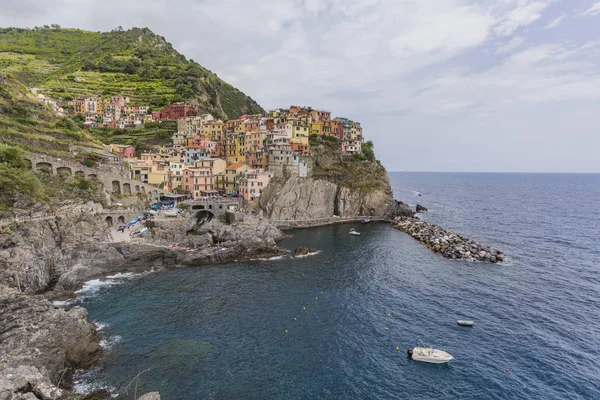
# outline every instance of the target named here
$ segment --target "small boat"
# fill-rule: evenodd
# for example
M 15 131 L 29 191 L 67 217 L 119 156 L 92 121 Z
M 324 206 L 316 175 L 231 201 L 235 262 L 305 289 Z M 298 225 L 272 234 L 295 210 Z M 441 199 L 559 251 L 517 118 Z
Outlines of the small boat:
M 457 321 L 458 325 L 465 326 L 473 326 L 473 321 L 471 320 L 459 320 Z
M 353 228 L 351 228 L 349 232 L 350 236 L 351 235 L 359 236 L 361 234 L 358 232 Z
M 371 222 L 371 219 L 370 218 L 367 218 L 363 219 L 361 223 L 363 224 L 367 224 Z
M 179 213 L 178 210 L 166 210 L 164 213 L 165 216 L 170 217 L 177 217 Z
M 420 345 L 408 350 L 408 355 L 412 360 L 418 361 L 437 364 L 441 364 L 446 363 L 454 359 L 448 352 L 430 347 L 428 347 L 420 341 Z

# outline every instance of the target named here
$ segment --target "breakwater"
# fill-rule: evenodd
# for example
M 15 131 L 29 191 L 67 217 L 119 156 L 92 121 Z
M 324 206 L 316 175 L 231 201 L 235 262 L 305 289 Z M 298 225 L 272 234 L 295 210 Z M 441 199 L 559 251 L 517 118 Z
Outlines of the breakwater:
M 501 251 L 494 249 L 489 246 L 464 237 L 460 235 L 444 229 L 437 225 L 416 218 L 400 216 L 394 219 L 394 227 L 408 234 L 433 251 L 451 259 L 461 259 L 469 261 L 476 261 L 496 263 L 504 262 L 505 256 Z

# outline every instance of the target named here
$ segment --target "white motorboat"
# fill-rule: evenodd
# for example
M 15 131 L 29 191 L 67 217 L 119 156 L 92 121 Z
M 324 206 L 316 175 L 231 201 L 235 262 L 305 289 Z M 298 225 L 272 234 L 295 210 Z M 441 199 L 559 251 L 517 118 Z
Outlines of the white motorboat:
M 437 364 L 441 364 L 446 363 L 454 359 L 448 352 L 441 350 L 428 347 L 421 342 L 421 343 L 412 349 L 408 349 L 408 356 L 414 360 L 424 362 Z
M 351 235 L 359 236 L 361 234 L 358 232 L 353 228 L 351 228 L 349 232 L 350 236 Z
M 473 326 L 473 321 L 471 320 L 459 320 L 457 321 L 458 325 L 465 326 Z

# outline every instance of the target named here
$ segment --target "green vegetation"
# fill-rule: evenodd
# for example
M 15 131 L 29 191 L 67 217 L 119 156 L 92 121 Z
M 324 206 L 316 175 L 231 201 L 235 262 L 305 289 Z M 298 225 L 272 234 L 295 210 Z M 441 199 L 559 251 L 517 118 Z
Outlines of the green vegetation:
M 172 133 L 177 131 L 177 121 L 162 121 L 145 124 L 143 128 L 128 128 L 122 129 L 100 128 L 90 129 L 89 132 L 93 138 L 105 144 L 113 143 L 126 145 L 131 144 L 136 147 L 137 157 L 154 145 L 162 145 L 170 143 Z
M 371 141 L 363 143 L 363 154 L 347 156 L 341 154 L 341 140 L 334 137 L 311 135 L 309 139 L 314 158 L 313 171 L 313 178 L 326 180 L 348 188 L 361 190 L 367 192 L 384 188 L 388 179 L 386 171 L 374 157 L 373 144 Z
M 179 53 L 162 37 L 145 28 L 135 28 L 125 31 L 119 29 L 103 33 L 61 28 L 56 25 L 34 29 L 10 28 L 0 29 L 0 70 L 11 73 L 28 86 L 38 87 L 49 96 L 66 100 L 85 95 L 122 95 L 130 97 L 133 105 L 150 105 L 154 107 L 161 107 L 171 102 L 190 101 L 198 103 L 200 110 L 222 118 L 235 118 L 244 113 L 260 113 L 265 112 L 255 101 L 219 78 L 215 74 Z
M 37 101 L 30 91 L 15 78 L 10 72 L 4 75 L 0 74 L 0 141 L 5 144 L 22 149 L 22 150 L 49 154 L 61 157 L 69 157 L 69 145 L 74 143 L 92 147 L 99 147 L 88 134 L 81 128 L 79 119 L 67 117 L 59 118 L 45 105 Z
M 53 175 L 44 171 L 33 171 L 28 160 L 25 159 L 25 152 L 17 147 L 0 144 L 0 217 L 11 217 L 13 207 L 34 212 L 58 205 L 62 205 L 65 201 L 69 200 L 102 202 L 100 184 L 91 180 L 78 177 L 73 177 L 68 174 L 62 175 Z

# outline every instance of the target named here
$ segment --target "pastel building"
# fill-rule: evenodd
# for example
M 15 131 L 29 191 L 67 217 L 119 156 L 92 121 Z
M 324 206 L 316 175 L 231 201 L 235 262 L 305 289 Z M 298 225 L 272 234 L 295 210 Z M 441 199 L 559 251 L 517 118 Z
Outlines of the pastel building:
M 214 193 L 215 189 L 213 176 L 211 170 L 207 168 L 188 168 L 184 170 L 183 181 L 183 186 L 186 193 L 191 195 L 195 200 L 208 195 Z
M 241 178 L 240 176 L 238 185 L 239 195 L 247 201 L 252 201 L 259 198 L 263 190 L 268 184 L 272 176 L 269 171 L 261 170 L 248 170 Z

